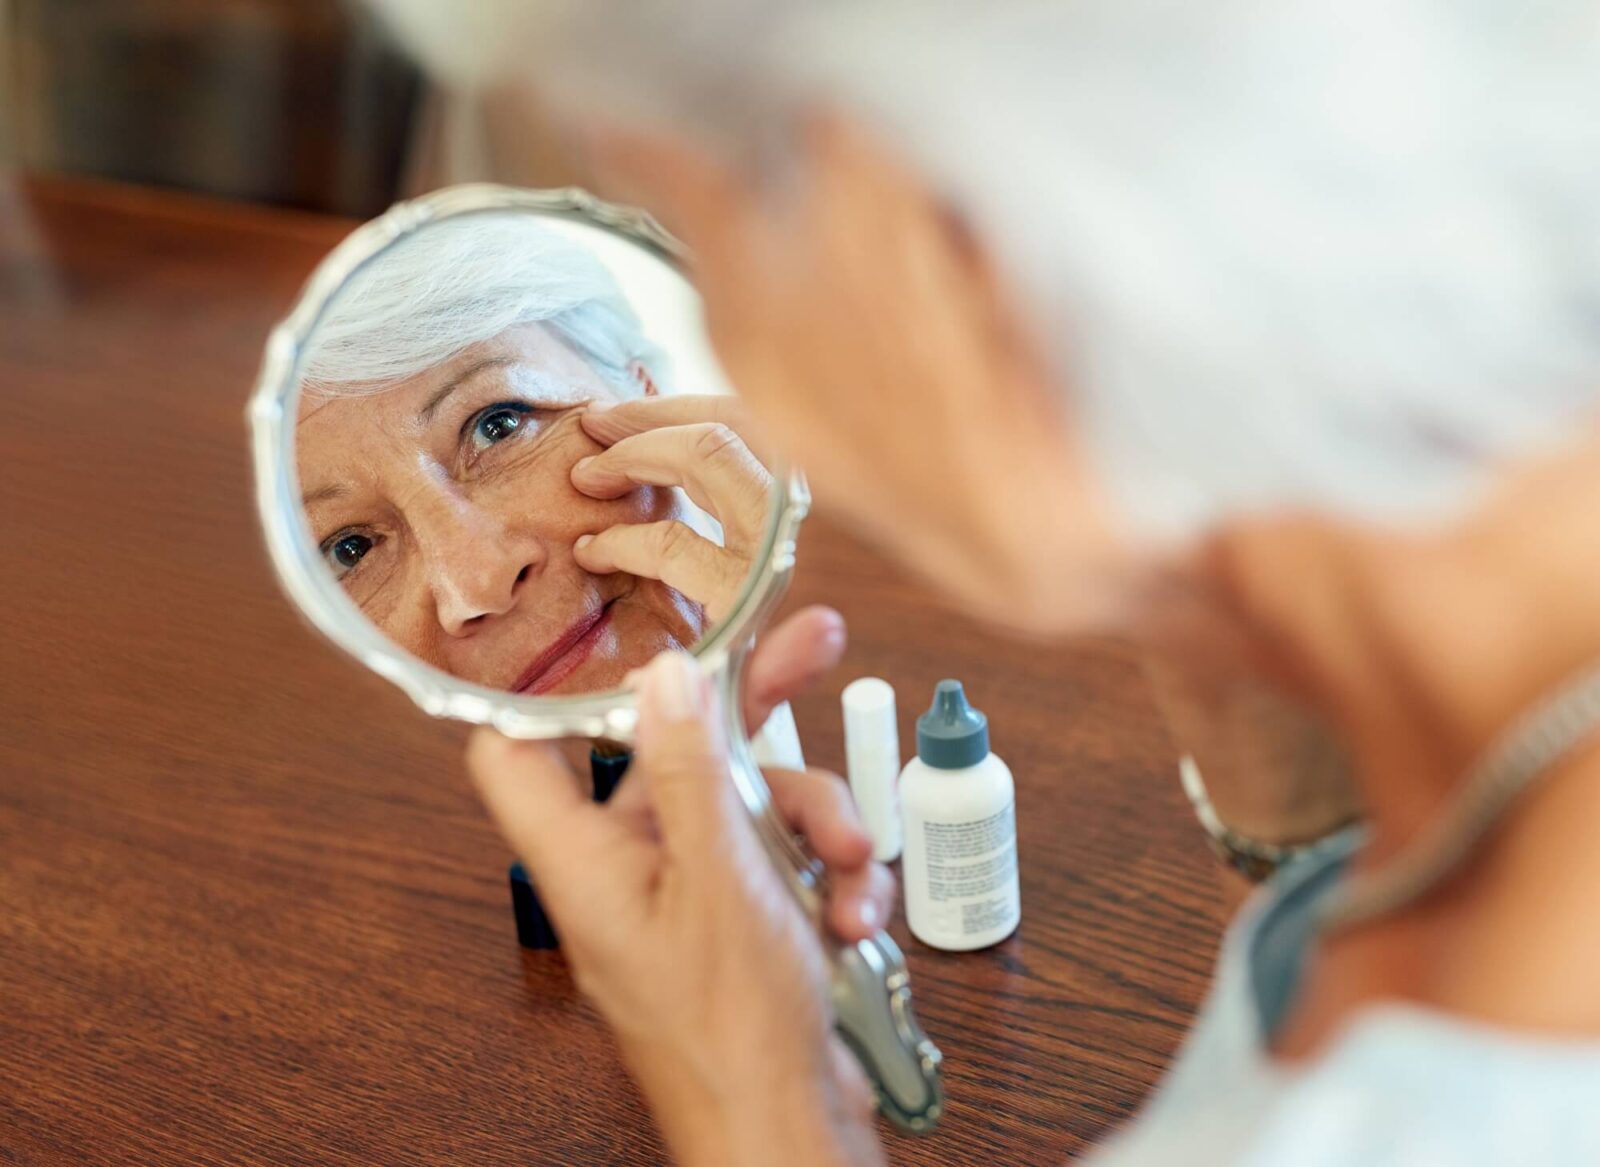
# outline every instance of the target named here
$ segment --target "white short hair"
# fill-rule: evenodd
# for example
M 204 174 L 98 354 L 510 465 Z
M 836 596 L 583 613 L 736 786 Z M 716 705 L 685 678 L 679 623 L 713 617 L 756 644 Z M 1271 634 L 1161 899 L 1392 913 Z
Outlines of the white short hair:
M 1495 465 L 1590 423 L 1600 399 L 1600 9 L 1588 0 L 1503 5 L 1479 0 L 990 0 L 631 0 L 501 0 L 473 5 L 471 20 L 420 0 L 377 0 L 456 79 L 519 70 L 583 110 L 685 133 L 725 152 L 772 158 L 797 109 L 831 106 L 863 119 L 965 214 L 1009 278 L 1115 500 L 1151 534 L 1187 536 L 1233 513 L 1306 507 L 1385 519 L 1427 518 L 1470 502 Z
M 644 335 L 638 319 L 605 265 L 582 245 L 542 225 L 530 214 L 482 213 L 432 222 L 373 259 L 342 289 L 315 330 L 300 371 L 307 394 L 345 396 L 382 391 L 514 326 L 541 322 L 626 398 L 643 391 L 634 369 L 641 364 L 659 385 L 667 378 L 665 355 Z

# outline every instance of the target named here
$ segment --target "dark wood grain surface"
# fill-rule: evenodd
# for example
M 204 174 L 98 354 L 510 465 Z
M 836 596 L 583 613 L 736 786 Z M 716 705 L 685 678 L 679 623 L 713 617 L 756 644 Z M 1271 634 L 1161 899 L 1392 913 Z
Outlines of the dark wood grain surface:
M 597 1019 L 575 994 L 559 954 L 525 954 L 516 946 L 505 878 L 508 856 L 461 775 L 461 727 L 433 722 L 316 639 L 275 589 L 253 521 L 242 411 L 265 331 L 346 224 L 114 188 L 35 181 L 0 185 L 0 553 L 5 625 L 0 637 L 0 1164 L 650 1164 L 662 1149 Z M 1060 1163 L 1128 1115 L 1168 1061 L 1205 987 L 1223 910 L 1222 880 L 1173 782 L 1173 752 L 1128 648 L 1109 641 L 1046 647 L 1004 640 L 949 614 L 921 587 L 819 516 L 805 531 L 795 601 L 831 601 L 852 620 L 847 665 L 795 710 L 811 761 L 842 764 L 838 689 L 858 674 L 884 675 L 901 693 L 902 734 L 940 676 L 964 678 L 1017 778 L 1024 917 L 1020 934 L 989 952 L 947 956 L 913 943 L 898 920 L 925 1025 L 945 1050 L 951 1110 L 938 1135 L 917 1141 L 886 1135 L 896 1164 Z

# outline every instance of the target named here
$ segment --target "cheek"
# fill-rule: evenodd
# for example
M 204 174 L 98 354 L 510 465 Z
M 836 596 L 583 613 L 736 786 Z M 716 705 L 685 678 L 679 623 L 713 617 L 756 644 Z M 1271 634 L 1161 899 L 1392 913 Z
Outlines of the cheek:
M 433 614 L 432 598 L 426 581 L 415 568 L 415 563 L 408 563 L 386 582 L 381 594 L 362 606 L 363 614 L 393 643 L 422 662 L 446 672 L 453 672 L 439 638 L 439 625 Z
M 643 524 L 674 519 L 683 520 L 688 512 L 687 500 L 671 488 L 640 486 L 620 498 L 609 500 L 596 500 L 580 493 L 567 482 L 563 493 L 559 516 L 552 516 L 552 520 L 560 524 L 561 534 L 570 541 L 585 533 L 596 533 L 613 526 Z
M 684 519 L 686 510 L 673 490 L 641 486 L 618 500 L 596 500 L 583 495 L 569 487 L 561 502 L 549 517 L 548 536 L 567 545 L 573 543 L 580 535 L 600 532 L 614 526 L 643 524 L 670 519 Z
M 616 521 L 641 523 L 683 518 L 688 508 L 687 501 L 671 488 L 642 487 L 630 495 L 611 504 L 621 508 L 620 512 L 629 516 Z
M 546 437 L 547 445 L 524 463 L 509 465 L 485 498 L 511 527 L 531 532 L 557 546 L 570 546 L 581 534 L 596 533 L 614 525 L 645 523 L 670 518 L 681 518 L 683 506 L 674 491 L 643 486 L 615 500 L 600 500 L 582 494 L 571 484 L 571 468 L 582 458 L 600 453 L 605 449 L 575 428 Z
M 786 455 L 812 475 L 814 486 L 834 493 L 833 501 L 875 498 L 898 479 L 902 457 L 937 468 L 927 451 L 940 445 L 928 431 L 918 401 L 922 376 L 906 357 L 919 343 L 916 339 L 898 342 L 863 335 L 855 315 L 878 323 L 884 310 L 857 313 L 831 305 L 851 301 L 851 289 L 827 282 L 827 272 L 798 290 L 781 286 L 768 272 L 742 271 L 739 286 L 707 289 L 708 320 L 717 352 L 742 397 L 766 432 L 778 438 Z M 908 434 L 924 440 L 885 440 Z
M 661 652 L 671 649 L 690 650 L 701 638 L 705 629 L 702 611 L 679 594 L 654 581 L 642 581 L 625 605 L 619 603 L 616 615 L 619 648 L 615 668 L 618 681 L 628 670 L 642 667 Z

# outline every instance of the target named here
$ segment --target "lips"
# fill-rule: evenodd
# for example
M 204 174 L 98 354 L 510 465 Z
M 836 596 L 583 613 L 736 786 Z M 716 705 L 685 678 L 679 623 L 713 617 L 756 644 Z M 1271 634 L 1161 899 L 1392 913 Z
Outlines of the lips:
M 532 662 L 511 687 L 514 692 L 536 695 L 548 692 L 560 684 L 590 657 L 610 624 L 611 601 L 587 612 L 568 628 Z

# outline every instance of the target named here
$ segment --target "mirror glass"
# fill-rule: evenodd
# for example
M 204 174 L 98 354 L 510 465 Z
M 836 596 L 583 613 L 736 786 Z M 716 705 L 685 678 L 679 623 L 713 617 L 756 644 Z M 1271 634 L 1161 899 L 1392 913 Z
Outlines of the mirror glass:
M 775 477 L 744 443 L 702 325 L 699 298 L 659 243 L 573 215 L 503 208 L 436 218 L 408 231 L 343 280 L 301 345 L 291 429 L 303 539 L 350 605 L 349 619 L 364 619 L 415 660 L 476 686 L 529 696 L 568 696 L 609 690 L 664 648 L 694 646 L 736 608 L 760 557 L 774 507 Z

